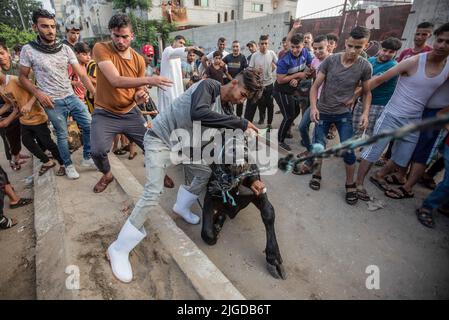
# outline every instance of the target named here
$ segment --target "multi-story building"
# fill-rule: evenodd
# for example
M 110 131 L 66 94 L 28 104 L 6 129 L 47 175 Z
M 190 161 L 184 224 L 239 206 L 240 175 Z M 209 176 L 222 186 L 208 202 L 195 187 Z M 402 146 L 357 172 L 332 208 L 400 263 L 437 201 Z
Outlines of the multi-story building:
M 270 14 L 289 12 L 291 16 L 295 16 L 297 4 L 297 0 L 171 0 L 153 0 L 151 10 L 133 10 L 135 14 L 141 18 L 158 20 L 165 18 L 177 25 L 179 29 L 186 29 L 201 26 L 212 25 L 237 20 L 260 17 Z M 64 33 L 64 24 L 68 21 L 77 21 L 82 25 L 83 29 L 81 33 L 82 38 L 89 38 L 104 35 L 108 33 L 107 28 L 108 21 L 113 12 L 111 1 L 103 0 L 42 0 L 44 5 L 52 7 L 56 14 L 56 18 L 62 33 Z
M 264 16 L 270 14 L 289 12 L 294 17 L 296 12 L 297 0 L 180 0 L 176 1 L 160 0 L 152 0 L 153 8 L 148 14 L 148 19 L 160 19 L 164 17 L 173 22 L 181 29 L 210 25 L 232 21 Z
M 96 37 L 108 34 L 107 25 L 113 11 L 111 1 L 101 0 L 48 0 L 43 2 L 45 7 L 51 6 L 56 16 L 56 20 L 59 26 L 61 33 L 65 33 L 64 26 L 67 21 L 76 21 L 82 26 L 81 37 L 85 39 L 88 38 Z

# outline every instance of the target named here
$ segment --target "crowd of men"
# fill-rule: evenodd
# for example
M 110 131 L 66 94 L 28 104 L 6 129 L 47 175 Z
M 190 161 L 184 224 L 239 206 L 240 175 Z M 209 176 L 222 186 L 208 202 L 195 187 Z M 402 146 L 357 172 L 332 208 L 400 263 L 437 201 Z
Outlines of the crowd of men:
M 226 51 L 228 41 L 223 37 L 218 38 L 217 49 L 206 54 L 201 46 L 186 46 L 186 39 L 180 35 L 161 53 L 160 69 L 154 68 L 155 48 L 149 43 L 136 50 L 130 48 L 134 37 L 130 19 L 124 14 L 114 15 L 109 22 L 111 41 L 97 43 L 91 48 L 80 40 L 80 27 L 75 24 L 66 25 L 66 39 L 57 41 L 55 15 L 39 8 L 33 15 L 33 26 L 38 38 L 11 51 L 0 41 L 0 98 L 0 128 L 6 155 L 12 170 L 19 170 L 28 156 L 21 154 L 22 145 L 42 163 L 38 174 L 42 175 L 58 165 L 55 175 L 77 180 L 79 176 L 71 157 L 68 126 L 74 122 L 81 132 L 83 151 L 81 166 L 101 171 L 102 176 L 93 188 L 94 193 L 102 193 L 114 179 L 108 157 L 110 150 L 119 155 L 130 153 L 129 159 L 134 158 L 136 145 L 144 151 L 147 180 L 143 194 L 116 239 L 107 250 L 114 275 L 124 283 L 133 280 L 128 254 L 145 236 L 144 223 L 158 202 L 164 187 L 174 187 L 174 182 L 166 174 L 167 167 L 173 164 L 169 153 L 175 145 L 170 136 L 175 129 L 184 129 L 192 133 L 194 121 L 200 121 L 203 127 L 238 129 L 258 132 L 258 128 L 252 122 L 258 109 L 258 125 L 270 130 L 275 128 L 273 121 L 276 114 L 282 115 L 277 137 L 280 148 L 290 151 L 292 142 L 306 148 L 299 156 L 310 155 L 316 145 L 325 146 L 338 135 L 340 143 L 358 137 L 371 136 L 449 112 L 449 22 L 439 27 L 425 21 L 417 26 L 413 47 L 401 51 L 401 40 L 391 37 L 383 40 L 379 52 L 370 58 L 366 53 L 370 40 L 370 30 L 361 26 L 355 27 L 346 39 L 341 39 L 342 51 L 336 50 L 340 39 L 335 35 L 314 35 L 297 21 L 282 42 L 282 49 L 277 53 L 269 49 L 269 35 L 261 35 L 257 41 L 249 41 L 246 46 L 251 55 L 244 56 L 239 40 L 232 41 L 231 52 Z M 445 129 L 433 128 L 426 131 L 412 133 L 400 140 L 390 141 L 385 139 L 365 148 L 345 153 L 343 160 L 345 167 L 345 200 L 349 205 L 372 199 L 363 184 L 373 164 L 382 167 L 368 178 L 391 199 L 413 198 L 413 188 L 419 181 L 433 190 L 416 212 L 419 222 L 428 227 L 434 227 L 433 210 L 448 213 L 449 177 L 449 138 Z M 204 164 L 182 163 L 191 185 L 180 185 L 173 211 L 189 223 L 197 224 L 201 219 L 189 209 L 205 189 L 211 173 L 210 168 Z M 3 215 L 3 194 L 10 196 L 10 209 L 29 204 L 32 199 L 22 199 L 14 193 L 5 171 L 0 169 L 0 229 L 8 229 L 18 222 Z M 321 190 L 323 160 L 307 160 L 295 169 L 294 173 L 300 175 L 311 174 L 310 189 Z M 262 193 L 265 186 L 259 179 L 250 187 L 256 195 Z M 292 140 L 295 121 L 299 118 L 299 141 Z M 150 87 L 158 87 L 157 104 L 151 98 Z M 445 168 L 444 179 L 437 185 L 433 178 Z M 432 46 L 428 42 L 433 34 L 434 40 Z M 57 142 L 52 139 L 50 124 Z

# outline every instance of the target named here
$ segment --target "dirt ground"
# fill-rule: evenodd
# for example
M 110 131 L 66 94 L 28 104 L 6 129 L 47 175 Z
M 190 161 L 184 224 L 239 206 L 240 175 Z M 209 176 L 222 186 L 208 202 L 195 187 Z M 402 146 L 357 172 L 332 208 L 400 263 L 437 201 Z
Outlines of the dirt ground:
M 18 224 L 13 228 L 6 230 L 0 230 L 0 271 L 0 299 L 36 299 L 35 280 L 35 244 L 34 219 L 34 209 L 33 204 L 23 207 L 15 209 L 9 209 L 9 198 L 5 197 L 5 212 L 8 217 L 14 217 L 18 220 Z M 30 159 L 19 171 L 12 171 L 5 156 L 3 147 L 3 143 L 0 139 L 0 163 L 2 167 L 7 173 L 12 185 L 20 197 L 33 198 L 33 189 L 26 188 L 24 179 L 32 174 L 32 168 Z M 24 149 L 22 153 L 28 153 Z
M 56 177 L 57 189 L 64 217 L 65 233 L 64 237 L 67 265 L 78 267 L 80 276 L 80 289 L 72 292 L 75 299 L 100 299 L 104 300 L 131 299 L 198 299 L 198 295 L 158 239 L 157 232 L 152 230 L 150 225 L 146 227 L 148 235 L 131 254 L 130 262 L 133 266 L 134 280 L 129 284 L 120 283 L 112 274 L 110 266 L 105 254 L 108 247 L 115 239 L 127 217 L 131 202 L 118 184 L 114 182 L 101 194 L 92 193 L 92 188 L 101 176 L 99 172 L 91 169 L 79 168 L 80 178 L 74 181 L 63 177 Z M 74 164 L 81 163 L 82 152 L 79 150 L 71 156 Z M 45 290 L 45 282 L 38 290 Z

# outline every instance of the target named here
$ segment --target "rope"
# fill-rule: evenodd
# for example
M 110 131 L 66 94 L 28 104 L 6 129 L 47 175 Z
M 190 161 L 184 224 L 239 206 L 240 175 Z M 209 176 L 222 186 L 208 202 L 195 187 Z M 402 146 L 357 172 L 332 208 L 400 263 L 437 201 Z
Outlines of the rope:
M 350 151 L 360 147 L 373 144 L 381 140 L 390 139 L 396 140 L 404 137 L 411 132 L 420 131 L 430 128 L 435 128 L 444 127 L 449 121 L 449 113 L 442 116 L 426 119 L 419 123 L 411 124 L 402 127 L 394 130 L 390 130 L 367 138 L 350 139 L 325 150 L 321 144 L 314 144 L 312 148 L 312 154 L 293 160 L 293 154 L 289 154 L 287 157 L 279 159 L 278 167 L 284 171 L 291 171 L 297 164 L 311 159 L 320 158 L 326 158 L 332 155 L 343 156 Z

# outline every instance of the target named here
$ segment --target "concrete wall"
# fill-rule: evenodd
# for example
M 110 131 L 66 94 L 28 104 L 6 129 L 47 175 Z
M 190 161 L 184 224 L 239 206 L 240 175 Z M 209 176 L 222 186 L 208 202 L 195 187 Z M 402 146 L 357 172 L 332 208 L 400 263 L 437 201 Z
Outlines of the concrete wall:
M 293 16 L 295 15 L 297 0 L 254 0 L 250 1 L 246 0 L 208 0 L 208 6 L 203 7 L 194 5 L 194 0 L 181 0 L 181 5 L 187 8 L 187 23 L 177 24 L 181 26 L 187 25 L 192 26 L 203 26 L 216 24 L 218 20 L 218 14 L 220 14 L 221 23 L 225 23 L 224 18 L 226 12 L 228 17 L 227 22 L 234 20 L 239 20 L 265 16 L 269 14 L 288 12 Z M 167 2 L 167 0 L 153 0 L 153 8 L 148 14 L 148 19 L 162 19 L 162 9 L 161 5 L 164 1 Z M 263 4 L 263 12 L 254 12 L 252 9 L 252 3 Z M 234 19 L 231 20 L 231 15 L 232 9 L 234 12 Z M 276 8 L 275 10 L 272 3 L 276 2 Z
M 239 40 L 242 46 L 242 52 L 246 55 L 250 55 L 245 45 L 251 40 L 258 42 L 259 36 L 263 34 L 268 34 L 270 41 L 269 49 L 274 50 L 276 53 L 280 48 L 281 39 L 288 34 L 290 21 L 290 12 L 285 13 L 269 15 L 263 17 L 250 19 L 240 20 L 219 24 L 180 31 L 176 31 L 170 34 L 172 37 L 181 34 L 196 45 L 204 46 L 207 53 L 216 49 L 217 39 L 224 36 L 227 40 L 227 51 L 231 51 L 230 48 L 233 40 Z
M 415 0 L 410 13 L 402 36 L 403 42 L 403 48 L 413 47 L 413 41 L 414 33 L 418 24 L 422 22 L 427 21 L 434 23 L 436 27 L 438 27 L 443 24 L 449 22 L 449 0 Z M 432 44 L 433 37 L 430 42 Z

